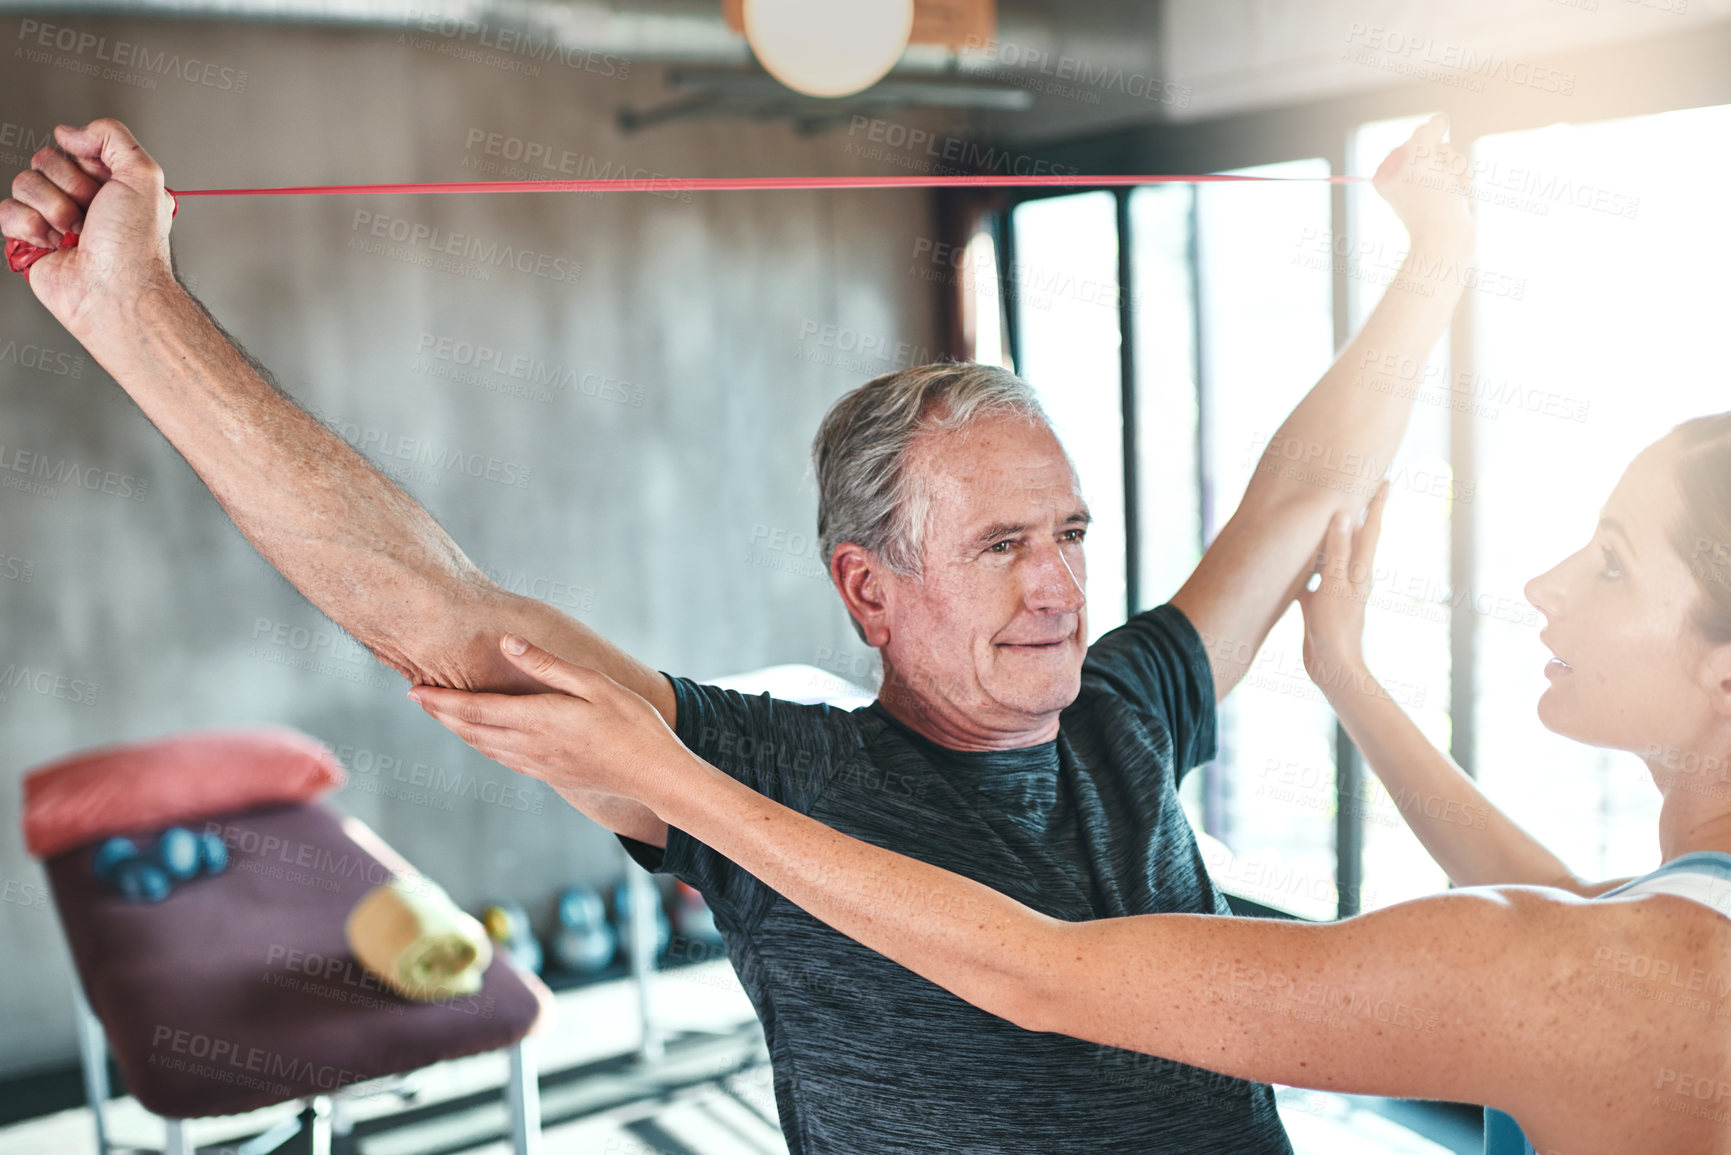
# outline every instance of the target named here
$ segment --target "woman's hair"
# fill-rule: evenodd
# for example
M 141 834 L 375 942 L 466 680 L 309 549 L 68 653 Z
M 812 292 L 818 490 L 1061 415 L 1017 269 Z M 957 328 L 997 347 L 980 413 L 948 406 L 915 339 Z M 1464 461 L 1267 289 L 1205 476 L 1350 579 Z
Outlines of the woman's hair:
M 1675 478 L 1681 497 L 1681 518 L 1671 527 L 1670 539 L 1695 576 L 1702 595 L 1691 618 L 1708 640 L 1715 644 L 1731 643 L 1731 412 L 1690 420 L 1676 427 L 1667 437 L 1676 444 Z

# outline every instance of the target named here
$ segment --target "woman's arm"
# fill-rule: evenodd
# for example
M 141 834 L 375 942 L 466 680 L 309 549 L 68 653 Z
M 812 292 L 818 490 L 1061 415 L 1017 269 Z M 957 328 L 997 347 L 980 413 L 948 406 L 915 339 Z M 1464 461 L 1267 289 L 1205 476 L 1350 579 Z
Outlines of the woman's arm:
M 1565 863 L 1490 801 L 1470 776 L 1431 742 L 1378 682 L 1364 661 L 1361 645 L 1365 608 L 1371 594 L 1374 558 L 1387 491 L 1386 483 L 1369 505 L 1363 525 L 1357 529 L 1336 519 L 1324 540 L 1319 588 L 1299 595 L 1305 621 L 1305 666 L 1411 829 L 1457 886 L 1528 885 L 1552 887 L 1591 898 L 1619 882 L 1590 883 L 1576 876 Z
M 1590 898 L 1622 884 L 1626 879 L 1590 883 L 1576 875 L 1565 863 L 1493 803 L 1454 760 L 1435 747 L 1399 705 L 1383 691 L 1367 667 L 1360 667 L 1341 680 L 1353 682 L 1353 689 L 1337 687 L 1326 694 L 1346 730 L 1382 782 L 1410 828 L 1456 886 L 1526 885 L 1551 887 Z
M 1517 1109 L 1523 1034 L 1547 1014 L 1526 1015 L 1556 983 L 1555 955 L 1535 948 L 1558 904 L 1531 893 L 1458 892 L 1408 903 L 1333 925 L 1169 913 L 1070 924 L 1045 916 L 978 882 L 842 834 L 760 795 L 688 754 L 663 768 L 668 785 L 651 805 L 664 819 L 724 855 L 815 917 L 980 1008 L 1029 1030 L 1065 1034 L 1257 1081 L 1378 1095 L 1449 1099 Z
M 1448 1098 L 1512 1108 L 1526 1104 L 1526 1083 L 1555 1079 L 1568 1059 L 1545 1062 L 1522 1076 L 1530 1033 L 1565 1056 L 1588 1054 L 1574 1043 L 1592 1016 L 1565 993 L 1563 974 L 1583 956 L 1558 917 L 1581 902 L 1526 892 L 1461 892 L 1413 902 L 1331 926 L 1176 914 L 1070 924 L 1045 916 L 980 883 L 844 835 L 757 794 L 688 752 L 649 705 L 594 671 L 579 669 L 532 650 L 518 659 L 564 693 L 515 698 L 418 689 L 423 706 L 485 755 L 551 783 L 572 782 L 634 798 L 826 923 L 971 1003 L 1023 1027 L 1155 1054 L 1243 1078 L 1378 1094 Z

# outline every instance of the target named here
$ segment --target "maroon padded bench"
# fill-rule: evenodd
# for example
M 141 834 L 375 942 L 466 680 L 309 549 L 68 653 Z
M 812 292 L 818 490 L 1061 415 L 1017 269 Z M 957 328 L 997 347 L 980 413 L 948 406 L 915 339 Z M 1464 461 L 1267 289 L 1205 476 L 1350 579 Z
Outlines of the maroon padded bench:
M 477 994 L 438 1003 L 411 1002 L 383 986 L 352 957 L 343 931 L 347 915 L 365 893 L 395 873 L 415 873 L 364 824 L 315 801 L 224 814 L 189 827 L 219 831 L 231 854 L 225 873 L 184 882 L 161 904 L 130 904 L 93 878 L 90 844 L 54 856 L 45 866 L 82 989 L 80 1040 L 101 1155 L 109 1153 L 101 1105 L 107 1097 L 104 1037 L 133 1096 L 168 1123 L 168 1151 L 190 1153 L 181 1119 L 236 1114 L 291 1100 L 305 1100 L 311 1127 L 329 1114 L 330 1096 L 350 1087 L 459 1057 L 508 1048 L 513 1076 L 506 1086 L 517 1155 L 534 1155 L 540 1145 L 535 1073 L 524 1039 L 552 1019 L 553 998 L 541 981 L 496 952 Z M 325 1136 L 311 1135 L 312 1149 L 328 1148 L 328 1123 Z M 158 832 L 142 829 L 129 835 L 141 843 Z

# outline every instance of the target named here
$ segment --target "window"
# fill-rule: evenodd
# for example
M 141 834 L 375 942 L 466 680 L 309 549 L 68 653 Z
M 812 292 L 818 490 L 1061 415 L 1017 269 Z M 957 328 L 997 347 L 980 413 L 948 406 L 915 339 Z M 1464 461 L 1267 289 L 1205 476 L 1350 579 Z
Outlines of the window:
M 1197 323 L 1192 272 L 1195 200 L 1191 186 L 1150 184 L 1128 192 L 1132 276 L 1125 292 L 1132 322 L 1135 376 L 1138 589 L 1134 611 L 1168 602 L 1201 559 L 1201 535 L 1196 334 Z
M 1731 228 L 1723 209 L 1731 155 L 1709 145 L 1731 134 L 1731 105 L 1490 136 L 1477 142 L 1481 267 L 1509 278 L 1504 293 L 1475 293 L 1476 364 L 1457 394 L 1472 402 L 1476 443 L 1474 589 L 1495 597 L 1476 613 L 1474 761 L 1488 793 L 1577 872 L 1599 879 L 1644 872 L 1657 865 L 1657 795 L 1638 757 L 1586 747 L 1545 730 L 1534 713 L 1549 655 L 1537 639 L 1542 617 L 1520 611 L 1522 585 L 1586 543 L 1602 506 L 1632 456 L 1681 420 L 1731 408 L 1724 364 L 1725 269 L 1731 268 Z
M 1452 575 L 1450 545 L 1452 506 L 1444 479 L 1452 479 L 1448 344 L 1445 336 L 1423 365 L 1414 367 L 1411 384 L 1417 394 L 1404 441 L 1388 472 L 1393 481 L 1377 554 L 1374 594 L 1366 615 L 1366 662 L 1434 744 L 1447 751 L 1451 738 L 1450 692 Z M 1369 767 L 1363 767 L 1338 803 L 1358 828 L 1361 846 L 1358 909 L 1373 909 L 1445 889 L 1449 880 L 1408 828 L 1402 812 L 1423 800 L 1389 794 Z M 1348 266 L 1347 288 L 1349 331 L 1356 334 L 1383 295 L 1383 284 L 1403 259 L 1409 242 L 1403 224 L 1374 188 L 1361 184 L 1347 187 L 1348 251 L 1364 256 Z M 1424 115 L 1361 125 L 1348 148 L 1348 171 L 1368 175 L 1429 116 Z
M 961 306 L 964 313 L 963 326 L 968 339 L 968 358 L 977 362 L 1013 369 L 1003 325 L 1003 288 L 998 267 L 997 246 L 989 222 L 981 222 L 966 246 L 961 264 L 960 288 Z
M 1470 341 L 1446 338 L 1413 373 L 1414 406 L 1407 438 L 1388 470 L 1395 481 L 1378 556 L 1377 598 L 1367 615 L 1366 656 L 1428 737 L 1476 773 L 1494 799 L 1584 876 L 1608 879 L 1654 866 L 1657 796 L 1638 757 L 1591 749 L 1545 731 L 1534 714 L 1547 656 L 1523 585 L 1586 542 L 1600 507 L 1631 457 L 1682 419 L 1731 408 L 1718 349 L 1731 235 L 1717 192 L 1731 183 L 1731 155 L 1700 146 L 1731 131 L 1731 105 L 1488 136 L 1469 143 L 1481 242 L 1469 274 Z M 1091 634 L 1173 595 L 1239 501 L 1267 438 L 1333 359 L 1336 340 L 1360 328 L 1406 250 L 1405 230 L 1372 188 L 1354 185 L 1345 195 L 1345 242 L 1334 243 L 1329 185 L 1160 185 L 1023 200 L 1005 222 L 1006 345 L 1041 393 L 1075 458 L 1097 519 L 1090 543 Z M 1414 801 L 1385 791 L 1366 769 L 1338 776 L 1337 723 L 1301 670 L 1301 617 L 1294 608 L 1273 630 L 1258 666 L 1222 708 L 1220 757 L 1187 778 L 1181 797 L 1195 824 L 1235 852 L 1228 891 L 1310 918 L 1335 916 L 1338 878 L 1362 879 L 1357 905 L 1369 910 L 1444 888 L 1446 879 L 1401 818 Z M 1348 134 L 1339 160 L 1353 173 L 1369 173 L 1425 116 L 1362 124 Z M 1271 176 L 1326 176 L 1330 162 L 1316 157 L 1238 171 Z M 1337 861 L 1336 832 L 1354 843 Z
M 1211 541 L 1237 506 L 1267 445 L 1281 422 L 1333 361 L 1333 287 L 1326 239 L 1330 224 L 1330 186 L 1324 183 L 1271 184 L 1208 184 L 1196 187 L 1196 256 L 1203 437 L 1203 514 L 1206 538 Z M 1227 886 L 1258 902 L 1312 918 L 1333 918 L 1337 907 L 1333 821 L 1334 793 L 1333 715 L 1303 671 L 1301 617 L 1294 606 L 1274 627 L 1253 670 L 1221 707 L 1219 758 L 1185 784 L 1195 799 L 1199 792 L 1201 827 L 1227 845 L 1235 854 Z M 1248 176 L 1327 177 L 1331 167 L 1320 158 L 1240 170 Z
M 1104 191 L 1028 200 L 1013 211 L 1014 257 L 1008 288 L 1014 293 L 1017 322 L 1015 358 L 1020 374 L 1036 388 L 1047 413 L 1076 466 L 1093 518 L 1086 541 L 1089 642 L 1126 621 L 1126 539 L 1116 197 Z

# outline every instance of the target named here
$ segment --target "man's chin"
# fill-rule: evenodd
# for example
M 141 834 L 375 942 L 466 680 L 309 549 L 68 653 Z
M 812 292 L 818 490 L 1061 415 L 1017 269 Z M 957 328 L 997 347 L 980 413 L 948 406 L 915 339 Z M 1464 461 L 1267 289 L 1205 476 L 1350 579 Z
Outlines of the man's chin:
M 1032 716 L 1056 714 L 1075 701 L 1080 692 L 1080 661 L 1073 667 L 1041 677 L 1032 676 L 1032 671 L 1023 672 L 1018 676 L 996 678 L 983 687 L 1001 707 Z

